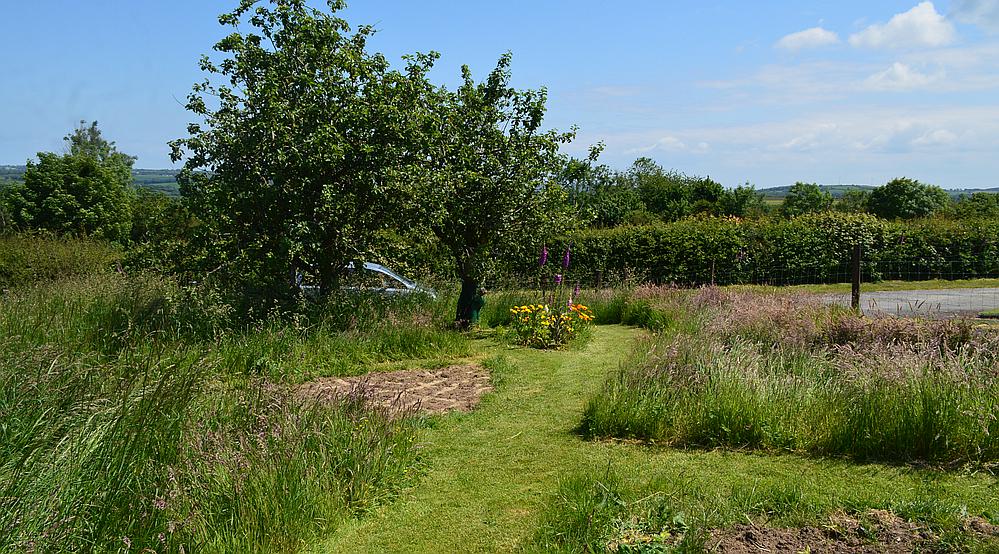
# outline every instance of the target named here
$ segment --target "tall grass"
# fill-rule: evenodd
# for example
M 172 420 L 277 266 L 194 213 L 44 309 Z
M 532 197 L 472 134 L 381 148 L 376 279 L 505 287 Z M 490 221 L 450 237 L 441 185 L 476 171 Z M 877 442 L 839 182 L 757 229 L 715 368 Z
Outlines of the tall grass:
M 209 290 L 183 289 L 164 277 L 108 274 L 33 286 L 8 292 L 0 305 L 0 336 L 22 348 L 57 345 L 71 352 L 93 352 L 112 359 L 126 349 L 154 352 L 188 350 L 206 353 L 222 372 L 260 374 L 271 378 L 301 380 L 317 375 L 340 375 L 367 371 L 372 364 L 415 358 L 450 358 L 468 355 L 469 344 L 466 336 L 451 329 L 450 299 L 436 300 L 421 296 L 388 299 L 374 295 L 350 295 L 324 305 L 305 304 L 296 312 L 275 312 L 260 320 L 241 320 L 223 300 Z
M 971 463 L 989 465 L 999 462 L 999 364 L 995 353 L 999 338 L 993 332 L 972 330 L 969 326 L 952 322 L 869 320 L 836 309 L 774 297 L 739 295 L 698 306 L 699 297 L 713 292 L 688 297 L 688 319 L 703 322 L 698 333 L 685 332 L 682 324 L 647 341 L 587 405 L 581 428 L 588 436 L 638 438 L 664 444 L 706 447 L 761 448 L 896 462 L 927 462 L 944 465 Z
M 368 410 L 355 397 L 316 405 L 290 395 L 276 381 L 294 381 L 318 374 L 340 374 L 363 371 L 375 363 L 411 358 L 462 356 L 468 352 L 468 339 L 449 329 L 447 300 L 352 298 L 291 313 L 276 313 L 261 321 L 240 321 L 223 302 L 204 291 L 183 289 L 163 278 L 106 274 L 18 288 L 0 296 L 0 551 L 98 551 L 121 550 L 244 552 L 293 551 L 311 537 L 333 529 L 345 519 L 372 509 L 392 496 L 417 468 L 414 419 Z

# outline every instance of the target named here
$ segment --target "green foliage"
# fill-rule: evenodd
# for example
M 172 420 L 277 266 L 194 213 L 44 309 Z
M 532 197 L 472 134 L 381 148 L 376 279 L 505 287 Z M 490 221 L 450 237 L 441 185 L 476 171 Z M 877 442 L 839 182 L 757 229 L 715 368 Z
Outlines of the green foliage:
M 910 219 L 929 216 L 947 207 L 950 202 L 950 197 L 944 190 L 936 186 L 921 183 L 915 180 L 903 177 L 891 180 L 885 185 L 872 190 L 868 199 L 868 208 L 871 213 L 886 219 Z
M 868 211 L 868 201 L 870 194 L 868 190 L 855 189 L 851 189 L 844 192 L 834 204 L 834 208 L 838 211 L 850 213 L 863 213 Z
M 245 2 L 219 20 L 234 31 L 214 47 L 225 59 L 217 64 L 204 57 L 200 65 L 210 78 L 195 86 L 186 107 L 204 122 L 189 125 L 189 138 L 172 141 L 174 161 L 187 156 L 184 169 L 178 178 L 184 198 L 197 218 L 212 226 L 211 255 L 232 284 L 249 282 L 274 296 L 293 291 L 295 270 L 315 277 L 324 296 L 334 292 L 348 262 L 367 255 L 378 231 L 412 214 L 419 205 L 415 168 L 426 161 L 424 136 L 429 85 L 424 77 L 437 55 L 412 55 L 404 72 L 392 70 L 384 56 L 367 52 L 366 43 L 375 30 L 363 25 L 354 33 L 343 19 L 308 6 L 304 0 L 292 0 L 267 7 Z M 344 7 L 341 1 L 330 1 L 332 13 Z
M 725 215 L 746 218 L 756 218 L 762 216 L 767 212 L 767 208 L 762 193 L 758 192 L 753 185 L 747 183 L 730 190 L 726 190 L 718 201 L 719 204 L 717 212 L 720 215 Z
M 570 230 L 574 224 L 565 189 L 558 183 L 558 175 L 566 163 L 558 148 L 572 140 L 575 132 L 541 131 L 547 100 L 546 90 L 518 90 L 510 86 L 511 54 L 504 54 L 484 82 L 476 83 L 468 66 L 462 68 L 463 83 L 455 92 L 440 89 L 439 135 L 432 142 L 441 146 L 429 149 L 431 159 L 426 178 L 426 205 L 431 228 L 442 244 L 452 255 L 462 287 L 456 312 L 458 324 L 469 321 L 474 297 L 480 284 L 498 258 L 527 255 L 538 250 L 545 240 Z
M 633 188 L 619 183 L 613 183 L 598 187 L 581 200 L 581 206 L 591 217 L 592 225 L 599 227 L 612 227 L 624 224 L 634 223 L 638 218 L 637 213 L 645 213 L 644 206 L 639 195 Z
M 755 217 L 762 215 L 766 211 L 762 196 L 749 184 L 728 190 L 709 178 L 692 177 L 673 171 L 666 171 L 651 159 L 645 157 L 637 159 L 628 171 L 617 174 L 614 184 L 623 191 L 633 191 L 638 194 L 639 205 L 630 202 L 626 205 L 618 208 L 617 223 L 641 224 L 643 219 L 633 215 L 644 212 L 653 214 L 658 221 L 673 222 L 695 214 Z M 598 219 L 597 226 L 608 226 L 609 221 Z M 616 191 L 619 198 L 625 193 Z
M 117 151 L 113 143 L 102 138 L 95 121 L 88 127 L 81 122 L 81 126 L 65 138 L 71 152 L 62 156 L 52 153 L 39 153 L 37 162 L 28 161 L 23 183 L 8 187 L 2 192 L 13 223 L 22 229 L 35 229 L 67 234 L 84 235 L 106 240 L 124 242 L 128 239 L 132 191 L 130 187 L 133 158 Z
M 145 270 L 150 269 L 179 276 L 187 280 L 201 281 L 208 270 L 204 261 L 206 249 L 204 233 L 205 228 L 180 199 L 140 187 L 137 191 L 133 202 L 130 244 L 123 261 L 125 267 L 131 270 Z
M 682 174 L 674 172 L 667 172 L 652 160 L 644 157 L 636 160 L 624 176 L 627 183 L 638 192 L 643 204 L 648 211 L 655 214 L 663 220 L 668 222 L 678 220 L 693 212 L 693 203 L 690 178 Z
M 3 188 L 0 186 L 0 237 L 12 234 L 16 231 L 12 217 L 8 207 L 5 203 L 5 196 L 3 193 Z
M 832 195 L 816 184 L 797 182 L 789 190 L 781 207 L 781 214 L 785 217 L 790 218 L 809 213 L 817 213 L 827 211 L 831 208 L 833 201 Z
M 645 206 L 637 190 L 629 183 L 619 178 L 606 166 L 599 166 L 592 168 L 586 165 L 585 181 L 573 193 L 570 199 L 575 202 L 581 219 L 596 227 L 612 227 L 633 222 L 636 213 L 645 211 Z
M 42 235 L 10 235 L 0 237 L 0 289 L 29 286 L 41 282 L 77 277 L 109 271 L 122 254 L 117 248 L 105 242 L 81 238 L 58 238 Z
M 725 276 L 745 266 L 746 226 L 731 218 L 699 218 L 642 227 L 622 227 L 604 230 L 588 230 L 575 233 L 553 247 L 553 251 L 560 251 L 570 242 L 573 246 L 573 263 L 566 278 L 568 282 L 596 283 L 599 279 L 604 282 L 632 278 L 657 282 L 711 282 L 713 274 Z M 531 266 L 524 260 L 522 267 L 529 276 Z
M 999 219 L 999 194 L 982 192 L 976 192 L 969 196 L 963 195 L 955 202 L 951 205 L 950 214 L 953 217 L 961 219 Z
M 476 83 L 468 66 L 462 68 L 463 84 L 454 92 L 442 90 L 441 139 L 443 146 L 438 153 L 434 151 L 428 178 L 431 193 L 431 227 L 442 243 L 454 256 L 459 276 L 464 280 L 479 282 L 486 273 L 494 252 L 517 253 L 535 252 L 545 239 L 567 231 L 572 224 L 566 204 L 566 193 L 555 178 L 565 162 L 558 148 L 572 140 L 574 133 L 541 132 L 547 96 L 544 90 L 517 90 L 510 86 L 510 54 L 505 54 L 484 82 Z
M 787 284 L 835 282 L 844 280 L 855 244 L 864 247 L 865 280 L 892 279 L 975 278 L 999 273 L 999 222 L 992 220 L 963 220 L 929 219 L 913 221 L 886 221 L 869 214 L 826 212 L 785 219 L 690 218 L 671 223 L 579 231 L 549 245 L 555 252 L 572 243 L 575 261 L 566 278 L 570 283 L 612 283 L 622 279 L 662 283 L 693 284 L 715 283 L 720 284 L 754 283 Z M 533 282 L 537 262 L 533 256 L 516 260 L 509 269 L 523 277 L 520 282 Z

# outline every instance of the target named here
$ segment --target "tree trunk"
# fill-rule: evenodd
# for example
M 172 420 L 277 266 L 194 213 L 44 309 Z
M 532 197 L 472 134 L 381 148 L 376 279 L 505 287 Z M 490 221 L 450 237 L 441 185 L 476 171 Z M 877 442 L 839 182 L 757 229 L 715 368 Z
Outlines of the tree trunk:
M 463 330 L 468 329 L 471 323 L 474 299 L 478 291 L 479 285 L 478 281 L 468 277 L 462 277 L 461 291 L 458 300 L 455 321 L 457 327 Z

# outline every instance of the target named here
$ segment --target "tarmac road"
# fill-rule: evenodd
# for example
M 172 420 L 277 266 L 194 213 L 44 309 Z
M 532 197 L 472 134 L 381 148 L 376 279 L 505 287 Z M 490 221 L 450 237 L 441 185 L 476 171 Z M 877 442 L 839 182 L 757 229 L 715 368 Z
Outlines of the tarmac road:
M 968 288 L 961 289 L 886 291 L 861 292 L 861 308 L 866 315 L 888 315 L 934 317 L 975 316 L 981 311 L 999 309 L 999 288 Z M 831 303 L 850 306 L 850 293 L 822 295 Z

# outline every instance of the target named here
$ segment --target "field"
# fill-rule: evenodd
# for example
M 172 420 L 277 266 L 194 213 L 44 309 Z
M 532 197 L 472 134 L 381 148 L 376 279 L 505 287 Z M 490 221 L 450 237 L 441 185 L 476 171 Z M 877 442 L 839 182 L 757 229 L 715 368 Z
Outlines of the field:
M 946 551 L 994 550 L 999 506 L 994 470 L 999 459 L 995 331 L 970 322 L 867 319 L 816 303 L 802 292 L 645 288 L 583 293 L 602 324 L 564 350 L 536 350 L 515 345 L 506 331 L 510 307 L 535 298 L 526 292 L 490 294 L 481 330 L 468 334 L 448 330 L 452 300 L 351 298 L 242 325 L 219 299 L 158 276 L 81 275 L 10 290 L 0 299 L 2 452 L 0 460 L 0 550 L 195 551 L 215 552 L 692 551 L 771 540 L 812 545 L 816 540 L 878 549 L 897 544 Z M 442 375 L 455 366 L 481 372 L 491 389 L 473 411 L 442 414 L 389 398 L 377 405 L 362 400 L 377 393 L 378 379 L 338 394 L 319 394 L 317 384 L 374 371 L 392 380 L 401 371 Z
M 179 190 L 176 178 L 178 171 L 165 169 L 132 169 L 133 186 L 165 194 L 172 197 L 179 197 Z M 26 166 L 0 166 L 0 190 L 6 185 L 23 182 L 23 177 Z

